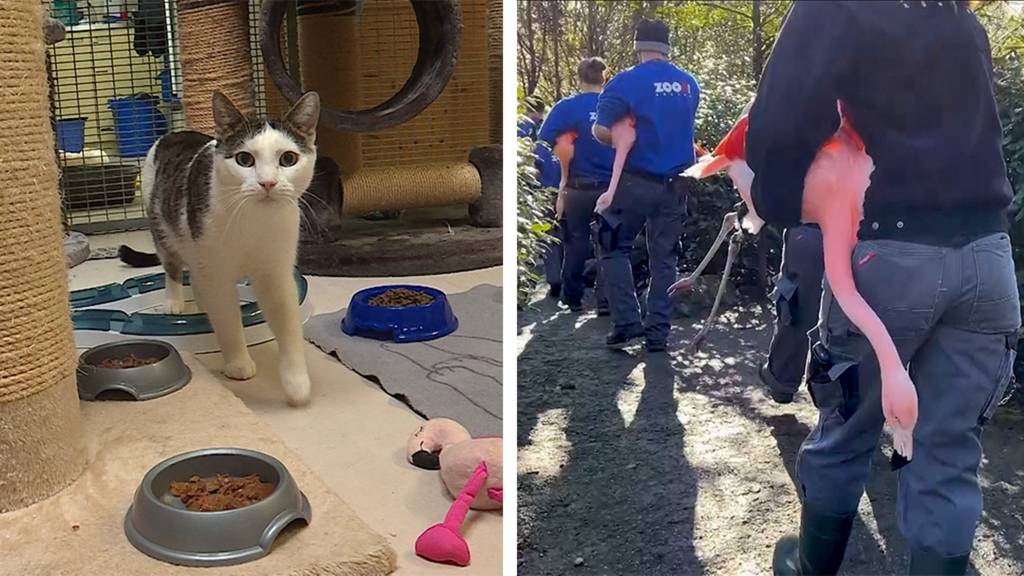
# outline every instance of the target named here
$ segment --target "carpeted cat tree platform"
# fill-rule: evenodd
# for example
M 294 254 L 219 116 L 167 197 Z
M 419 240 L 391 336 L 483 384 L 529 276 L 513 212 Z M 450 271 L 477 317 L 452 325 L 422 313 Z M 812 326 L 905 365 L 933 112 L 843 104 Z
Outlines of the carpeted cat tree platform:
M 225 386 L 191 356 L 185 357 L 194 377 L 184 389 L 162 398 L 143 402 L 91 402 L 82 404 L 82 436 L 89 465 L 79 480 L 56 495 L 22 510 L 0 514 L 0 540 L 5 554 L 0 555 L 0 574 L 54 576 L 109 573 L 114 565 L 117 573 L 156 576 L 187 574 L 215 574 L 229 576 L 383 576 L 395 570 L 396 554 L 383 537 L 375 533 L 296 456 Z M 124 536 L 123 520 L 139 481 L 151 466 L 178 453 L 211 446 L 247 447 L 276 457 L 287 467 L 310 502 L 314 520 L 306 527 L 298 520 L 276 540 L 271 553 L 260 560 L 235 566 L 214 568 L 183 568 L 154 560 L 134 549 Z
M 193 380 L 177 392 L 153 401 L 79 403 L 76 388 L 76 357 L 71 330 L 52 130 L 49 122 L 42 36 L 43 6 L 38 0 L 0 0 L 0 190 L 0 370 L 0 574 L 57 576 L 87 574 L 186 574 L 342 576 L 378 576 L 394 571 L 396 555 L 384 539 L 372 531 L 245 407 L 218 379 L 189 357 Z M 308 526 L 293 525 L 276 540 L 270 555 L 254 562 L 216 569 L 182 568 L 154 560 L 133 548 L 124 535 L 123 521 L 139 481 L 152 466 L 167 458 L 192 449 L 227 446 L 250 448 L 272 455 L 284 463 L 312 505 L 313 519 Z

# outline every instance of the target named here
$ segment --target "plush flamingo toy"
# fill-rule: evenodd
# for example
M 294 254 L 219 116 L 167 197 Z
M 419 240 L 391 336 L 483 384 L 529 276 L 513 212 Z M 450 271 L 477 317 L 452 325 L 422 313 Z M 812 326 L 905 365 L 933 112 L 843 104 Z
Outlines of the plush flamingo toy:
M 912 434 L 918 415 L 916 390 L 892 340 L 881 321 L 856 289 L 852 269 L 852 253 L 857 240 L 857 231 L 863 215 L 863 202 L 874 166 L 865 149 L 864 143 L 853 127 L 842 103 L 837 103 L 841 120 L 840 129 L 821 146 L 805 177 L 802 210 L 802 221 L 818 224 L 822 230 L 825 259 L 825 274 L 836 300 L 849 319 L 867 338 L 878 358 L 882 383 L 882 409 L 897 452 L 908 460 L 912 458 Z M 711 156 L 702 158 L 688 173 L 701 179 L 725 169 L 739 191 L 748 211 L 751 225 L 764 222 L 756 215 L 750 195 L 753 173 L 745 161 L 745 142 L 748 118 L 744 114 Z M 685 279 L 670 287 L 670 292 L 681 289 Z
M 470 509 L 493 510 L 502 508 L 502 438 L 472 438 L 468 431 L 455 421 L 443 417 L 428 421 L 410 437 L 407 448 L 407 456 L 410 463 L 425 469 L 439 469 L 445 486 L 455 498 L 443 522 L 430 527 L 419 536 L 415 544 L 416 554 L 431 561 L 466 566 L 470 564 L 471 556 L 468 545 L 461 534 L 461 528 Z

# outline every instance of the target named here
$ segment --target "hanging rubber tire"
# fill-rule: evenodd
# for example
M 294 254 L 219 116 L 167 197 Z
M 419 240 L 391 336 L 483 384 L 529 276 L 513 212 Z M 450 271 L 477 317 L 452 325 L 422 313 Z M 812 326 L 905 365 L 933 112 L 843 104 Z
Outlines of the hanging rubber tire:
M 415 14 L 419 31 L 419 48 L 416 62 L 410 77 L 398 92 L 385 102 L 367 110 L 353 111 L 338 111 L 323 105 L 319 121 L 327 126 L 336 130 L 355 132 L 372 132 L 395 126 L 407 121 L 419 114 L 441 94 L 453 74 L 458 54 L 461 35 L 461 12 L 458 0 L 410 0 Z M 282 57 L 280 34 L 286 10 L 293 0 L 264 0 L 261 8 L 260 43 L 266 72 L 283 96 L 293 105 L 301 95 L 301 87 L 288 72 Z

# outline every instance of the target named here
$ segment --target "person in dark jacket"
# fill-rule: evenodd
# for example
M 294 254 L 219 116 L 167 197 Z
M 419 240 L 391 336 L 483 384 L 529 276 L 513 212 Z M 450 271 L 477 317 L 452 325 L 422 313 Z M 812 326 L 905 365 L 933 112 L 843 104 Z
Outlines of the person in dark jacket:
M 590 248 L 591 221 L 598 196 L 607 190 L 614 153 L 610 148 L 599 143 L 592 135 L 591 128 L 596 116 L 598 98 L 605 80 L 606 65 L 601 58 L 593 57 L 582 60 L 577 68 L 580 92 L 561 100 L 551 108 L 539 132 L 539 139 L 553 148 L 558 137 L 571 132 L 576 134 L 575 149 L 569 168 L 567 188 L 558 192 L 563 196 L 564 212 L 561 216 L 560 227 L 562 234 L 564 259 L 561 270 L 562 298 L 571 311 L 578 312 L 583 309 L 584 284 L 583 271 Z M 599 311 L 607 306 L 601 288 L 601 277 L 599 273 L 595 286 Z
M 745 154 L 754 173 L 752 196 L 757 213 L 769 223 L 786 226 L 800 224 L 803 180 L 819 146 L 839 127 L 836 100 L 841 100 L 874 163 L 853 263 L 858 290 L 887 327 L 918 391 L 919 412 L 911 461 L 892 460 L 898 471 L 898 524 L 910 547 L 910 574 L 964 575 L 983 506 L 977 471 L 981 461 L 980 430 L 991 418 L 1011 378 L 1021 317 L 1007 226 L 1007 213 L 1012 196 L 1001 148 L 1002 135 L 993 94 L 991 51 L 985 32 L 966 2 L 820 2 L 796 2 L 786 19 L 764 73 L 749 120 Z M 799 538 L 785 538 L 776 546 L 775 574 L 835 574 L 839 567 L 884 424 L 878 363 L 871 349 L 836 304 L 826 284 L 820 313 L 819 342 L 813 348 L 808 373 L 820 420 L 800 449 L 796 470 L 803 496 Z

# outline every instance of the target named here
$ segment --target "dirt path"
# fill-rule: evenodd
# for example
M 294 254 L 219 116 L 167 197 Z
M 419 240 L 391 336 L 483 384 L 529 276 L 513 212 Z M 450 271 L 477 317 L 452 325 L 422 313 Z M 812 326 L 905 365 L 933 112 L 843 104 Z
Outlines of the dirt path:
M 530 576 L 572 574 L 638 576 L 706 574 L 768 574 L 775 539 L 798 527 L 799 507 L 793 472 L 797 450 L 817 416 L 805 391 L 789 406 L 777 406 L 760 390 L 756 370 L 770 339 L 769 317 L 753 306 L 728 311 L 699 354 L 684 351 L 700 322 L 676 321 L 668 355 L 646 355 L 638 345 L 621 352 L 606 351 L 603 344 L 608 319 L 570 313 L 546 299 L 520 315 L 518 375 L 519 574 Z M 1001 410 L 985 432 L 985 459 L 982 470 L 986 509 L 971 558 L 974 573 L 989 576 L 1024 573 L 1024 416 L 1017 402 Z M 889 446 L 881 447 L 846 557 L 843 574 L 900 574 L 906 571 L 907 551 L 895 518 L 895 475 L 887 469 Z

